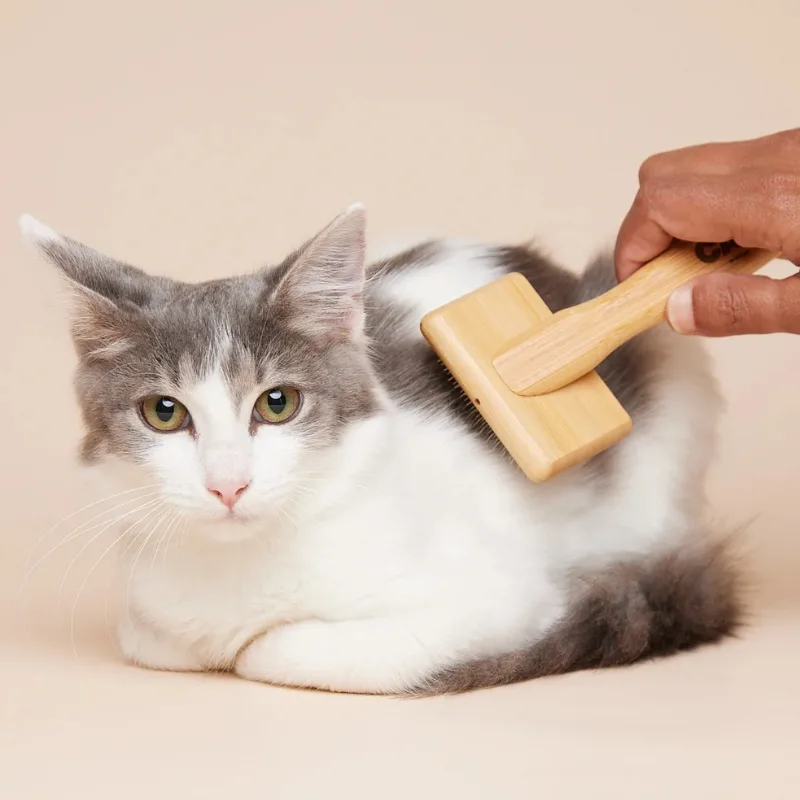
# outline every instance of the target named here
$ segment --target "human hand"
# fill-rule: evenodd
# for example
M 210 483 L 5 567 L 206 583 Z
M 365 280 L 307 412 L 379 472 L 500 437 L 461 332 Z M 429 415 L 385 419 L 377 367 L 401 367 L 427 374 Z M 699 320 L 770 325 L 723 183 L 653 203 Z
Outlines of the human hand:
M 734 239 L 739 246 L 767 249 L 800 266 L 800 128 L 746 141 L 703 144 L 651 156 L 642 164 L 639 174 L 640 188 L 618 234 L 615 253 L 616 274 L 621 281 L 665 250 L 675 238 L 693 242 L 720 242 Z M 762 276 L 714 274 L 697 279 L 672 293 L 667 306 L 668 321 L 678 332 L 712 336 L 779 332 L 800 333 L 800 276 L 776 280 Z

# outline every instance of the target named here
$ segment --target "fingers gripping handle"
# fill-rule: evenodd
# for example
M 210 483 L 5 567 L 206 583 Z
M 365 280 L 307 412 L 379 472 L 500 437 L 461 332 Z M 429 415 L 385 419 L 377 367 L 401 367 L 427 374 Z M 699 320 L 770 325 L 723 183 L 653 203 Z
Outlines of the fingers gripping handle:
M 696 244 L 679 242 L 603 295 L 555 314 L 545 326 L 517 341 L 494 359 L 495 369 L 511 390 L 523 396 L 546 394 L 571 383 L 594 369 L 612 352 L 631 338 L 665 320 L 667 300 L 676 288 L 696 278 L 715 272 L 751 275 L 778 256 L 766 250 L 741 248 L 733 242 Z

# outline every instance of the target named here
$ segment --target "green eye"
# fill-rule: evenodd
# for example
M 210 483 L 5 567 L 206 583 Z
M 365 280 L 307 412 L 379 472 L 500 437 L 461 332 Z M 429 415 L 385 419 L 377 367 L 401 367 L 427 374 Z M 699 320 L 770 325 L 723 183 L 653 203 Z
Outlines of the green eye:
M 158 432 L 171 432 L 179 430 L 189 425 L 190 417 L 188 411 L 184 405 L 172 398 L 164 396 L 155 396 L 146 399 L 140 406 L 141 414 L 146 424 Z
M 297 390 L 290 387 L 275 387 L 265 392 L 258 398 L 253 409 L 253 418 L 260 423 L 275 424 L 286 422 L 296 414 L 301 404 L 301 395 Z

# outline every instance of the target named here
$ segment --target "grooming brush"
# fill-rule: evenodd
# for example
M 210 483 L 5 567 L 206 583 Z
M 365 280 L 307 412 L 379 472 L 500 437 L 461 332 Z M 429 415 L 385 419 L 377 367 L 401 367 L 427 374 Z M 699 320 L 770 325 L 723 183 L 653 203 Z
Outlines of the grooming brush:
M 778 256 L 765 250 L 740 248 L 733 242 L 695 244 L 680 241 L 612 289 L 591 300 L 553 314 L 528 281 L 514 272 L 427 314 L 421 321 L 421 333 L 523 472 L 534 482 L 542 482 L 571 467 L 583 463 L 622 440 L 633 428 L 629 415 L 594 370 L 609 354 L 631 338 L 665 321 L 667 300 L 672 291 L 691 280 L 713 272 L 752 274 Z

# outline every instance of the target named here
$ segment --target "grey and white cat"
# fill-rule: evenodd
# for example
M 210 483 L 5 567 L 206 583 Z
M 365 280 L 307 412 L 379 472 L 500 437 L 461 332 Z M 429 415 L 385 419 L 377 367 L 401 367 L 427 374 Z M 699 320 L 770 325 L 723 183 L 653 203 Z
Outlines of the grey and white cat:
M 610 258 L 599 258 L 579 279 L 525 248 L 432 240 L 365 265 L 365 214 L 354 205 L 278 265 L 245 276 L 194 284 L 153 277 L 60 235 L 26 215 L 21 228 L 63 272 L 73 290 L 77 393 L 86 429 L 81 460 L 119 490 L 139 490 L 152 499 L 133 524 L 127 519 L 121 563 L 131 608 L 118 625 L 122 651 L 135 664 L 163 670 L 228 670 L 254 681 L 348 692 L 426 695 L 462 691 L 580 669 L 621 665 L 718 640 L 733 630 L 739 619 L 738 579 L 723 548 L 705 532 L 703 480 L 712 449 L 719 400 L 702 351 L 694 342 L 661 328 L 642 335 L 610 357 L 598 371 L 635 420 L 629 438 L 586 465 L 538 486 L 523 477 L 419 334 L 421 315 L 512 270 L 523 273 L 554 311 L 609 289 L 614 279 Z

